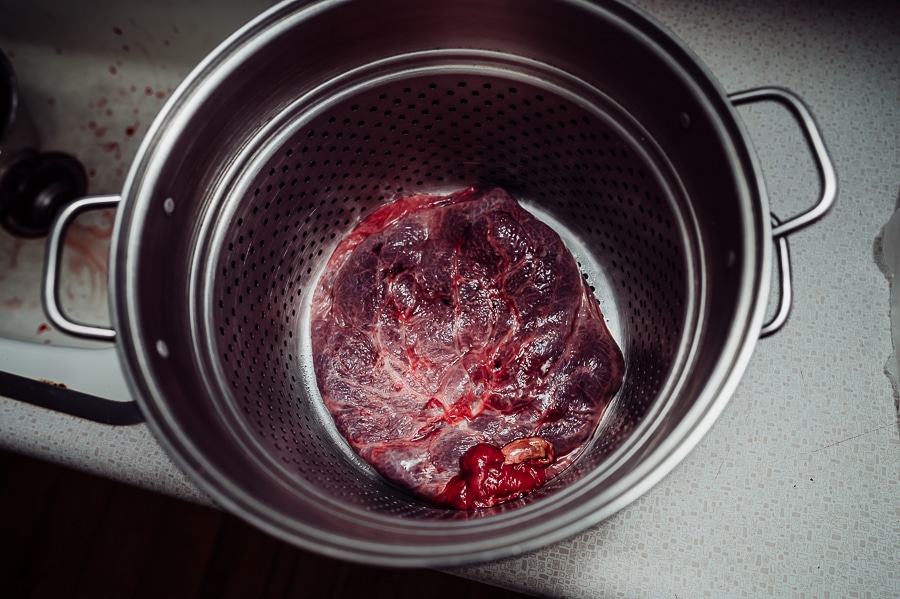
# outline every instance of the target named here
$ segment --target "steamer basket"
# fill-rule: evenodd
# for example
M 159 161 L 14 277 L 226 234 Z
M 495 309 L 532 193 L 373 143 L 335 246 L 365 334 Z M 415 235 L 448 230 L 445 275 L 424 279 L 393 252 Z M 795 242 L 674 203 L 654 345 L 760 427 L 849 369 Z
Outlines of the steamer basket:
M 155 122 L 129 174 L 118 213 L 113 252 L 112 310 L 122 362 L 147 420 L 174 458 L 218 503 L 269 532 L 309 549 L 346 559 L 386 565 L 451 565 L 504 557 L 564 538 L 616 512 L 662 478 L 694 446 L 725 406 L 759 335 L 770 285 L 772 231 L 762 177 L 732 104 L 692 54 L 644 15 L 621 3 L 531 0 L 428 2 L 369 0 L 278 5 L 228 40 L 190 75 Z M 523 499 L 473 513 L 431 508 L 388 484 L 348 449 L 321 403 L 310 364 L 307 309 L 319 273 L 342 236 L 379 205 L 406 194 L 452 191 L 472 185 L 501 185 L 557 230 L 578 259 L 626 356 L 626 379 L 588 451 L 564 473 Z

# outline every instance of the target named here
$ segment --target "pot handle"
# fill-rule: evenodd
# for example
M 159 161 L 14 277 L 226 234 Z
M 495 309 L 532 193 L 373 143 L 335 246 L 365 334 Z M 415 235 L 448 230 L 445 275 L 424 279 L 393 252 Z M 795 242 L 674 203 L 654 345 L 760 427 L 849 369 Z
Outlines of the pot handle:
M 773 239 L 777 239 L 808 226 L 828 212 L 835 200 L 838 188 L 836 172 L 814 117 L 804 102 L 795 94 L 787 89 L 776 87 L 763 87 L 730 94 L 729 98 L 734 106 L 765 101 L 773 101 L 786 107 L 797 120 L 809 146 L 820 177 L 821 191 L 818 201 L 807 211 L 786 220 L 773 228 L 772 233 Z
M 77 337 L 105 341 L 113 341 L 117 334 L 113 329 L 83 324 L 70 320 L 61 309 L 59 303 L 59 287 L 58 282 L 66 232 L 77 216 L 84 212 L 117 207 L 122 197 L 115 195 L 107 196 L 90 196 L 73 201 L 62 208 L 53 222 L 48 238 L 43 283 L 43 301 L 45 311 L 50 322 L 60 330 Z
M 776 244 L 777 248 L 780 289 L 780 296 L 779 306 L 773 317 L 762 327 L 759 334 L 760 338 L 768 337 L 781 329 L 785 324 L 790 313 L 793 299 L 791 265 L 789 247 L 786 235 L 773 239 Z M 773 214 L 771 216 L 773 229 L 780 225 L 781 221 Z
M 781 329 L 786 322 L 791 309 L 792 301 L 791 268 L 789 247 L 787 240 L 788 235 L 808 226 L 826 214 L 832 206 L 836 198 L 838 189 L 837 176 L 832 162 L 815 119 L 809 109 L 799 96 L 786 89 L 778 87 L 763 87 L 730 94 L 729 98 L 734 106 L 766 101 L 773 101 L 787 108 L 797 121 L 812 153 L 812 157 L 819 175 L 821 190 L 819 198 L 812 207 L 798 215 L 782 221 L 772 214 L 772 237 L 777 246 L 781 293 L 778 309 L 772 319 L 760 329 L 760 338 L 769 336 Z

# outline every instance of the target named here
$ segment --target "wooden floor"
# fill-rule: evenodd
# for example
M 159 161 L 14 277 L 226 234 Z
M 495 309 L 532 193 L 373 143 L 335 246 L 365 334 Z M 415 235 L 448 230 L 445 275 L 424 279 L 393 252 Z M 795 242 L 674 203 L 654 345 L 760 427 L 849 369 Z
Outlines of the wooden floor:
M 304 552 L 279 541 L 224 513 L 0 450 L 0 596 L 7 598 L 31 597 L 150 598 L 201 597 L 353 599 L 377 598 L 454 599 L 519 599 L 527 596 L 429 570 L 397 570 L 353 565 Z

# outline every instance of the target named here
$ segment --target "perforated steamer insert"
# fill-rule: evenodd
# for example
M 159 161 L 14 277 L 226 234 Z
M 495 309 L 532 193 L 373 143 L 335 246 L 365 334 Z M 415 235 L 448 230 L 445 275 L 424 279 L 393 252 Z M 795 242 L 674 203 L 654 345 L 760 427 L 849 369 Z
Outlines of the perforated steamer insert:
M 594 287 L 615 337 L 629 355 L 627 382 L 592 450 L 581 469 L 594 469 L 643 419 L 673 366 L 685 320 L 685 280 L 684 221 L 660 170 L 634 141 L 640 130 L 594 92 L 581 88 L 579 96 L 544 79 L 483 65 L 476 69 L 447 64 L 445 56 L 441 66 L 394 74 L 386 81 L 355 81 L 351 91 L 297 109 L 297 115 L 276 132 L 261 133 L 262 149 L 253 152 L 252 177 L 244 177 L 228 199 L 230 210 L 219 217 L 216 246 L 224 248 L 209 284 L 216 306 L 206 317 L 218 333 L 214 351 L 221 356 L 221 377 L 229 382 L 234 403 L 249 433 L 286 471 L 312 475 L 324 491 L 371 508 L 426 518 L 456 517 L 425 507 L 401 493 L 377 484 L 383 497 L 371 496 L 374 473 L 348 450 L 322 405 L 309 359 L 307 307 L 319 273 L 339 240 L 379 204 L 407 194 L 456 190 L 474 184 L 497 184 L 506 188 L 559 232 L 577 257 L 590 284 Z M 469 62 L 486 57 L 460 56 L 456 60 Z
M 119 198 L 84 199 L 65 212 L 51 235 L 49 255 L 57 257 L 65 227 L 81 209 L 118 204 L 110 282 L 113 331 L 69 322 L 46 293 L 53 324 L 76 335 L 115 339 L 124 371 L 147 422 L 172 457 L 218 504 L 285 540 L 332 556 L 383 565 L 451 565 L 510 556 L 569 536 L 622 508 L 664 477 L 711 427 L 740 378 L 761 330 L 770 283 L 772 234 L 763 180 L 731 101 L 681 43 L 625 3 L 552 0 L 411 2 L 405 0 L 327 1 L 278 5 L 238 32 L 198 66 L 174 94 L 148 131 Z M 339 240 L 370 212 L 401 195 L 454 192 L 469 185 L 500 185 L 556 230 L 577 258 L 626 357 L 626 379 L 588 450 L 565 472 L 523 499 L 472 512 L 432 508 L 386 483 L 348 449 L 324 410 L 309 363 L 308 304 L 321 270 Z M 827 210 L 826 192 L 817 209 L 778 226 L 782 233 L 800 228 Z M 781 91 L 768 96 L 800 107 Z M 808 117 L 806 134 L 821 142 Z

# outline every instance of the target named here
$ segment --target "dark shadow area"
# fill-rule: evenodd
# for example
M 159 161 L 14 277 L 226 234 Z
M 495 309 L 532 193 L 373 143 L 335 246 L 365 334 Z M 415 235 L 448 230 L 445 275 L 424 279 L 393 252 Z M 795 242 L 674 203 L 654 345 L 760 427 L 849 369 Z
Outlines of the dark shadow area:
M 1 596 L 11 598 L 38 597 L 194 597 L 356 599 L 398 598 L 421 599 L 527 599 L 525 595 L 432 570 L 382 568 L 353 564 L 316 555 L 290 546 L 222 512 L 5 451 L 0 451 L 0 580 Z

